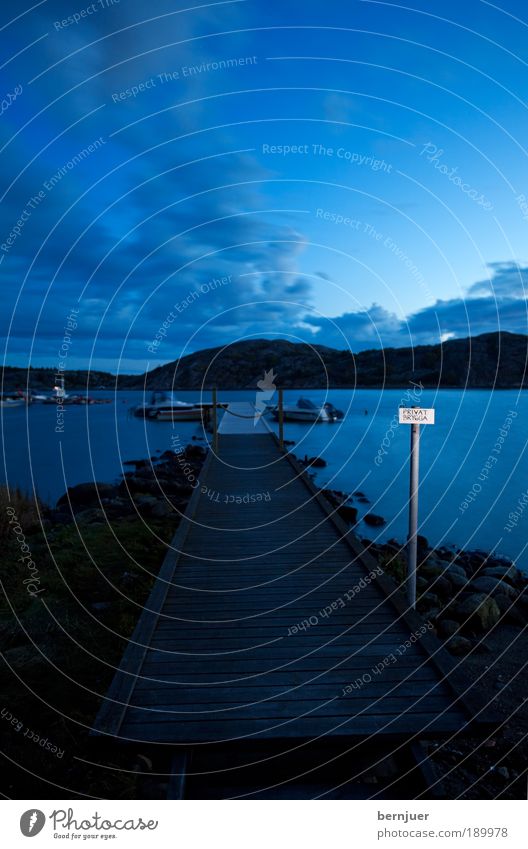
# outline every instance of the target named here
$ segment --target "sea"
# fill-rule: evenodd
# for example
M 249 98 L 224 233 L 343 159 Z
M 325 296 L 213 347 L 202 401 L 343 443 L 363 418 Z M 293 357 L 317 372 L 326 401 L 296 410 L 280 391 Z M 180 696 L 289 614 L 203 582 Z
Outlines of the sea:
M 300 458 L 322 457 L 327 465 L 316 472 L 316 484 L 346 492 L 359 512 L 358 534 L 380 542 L 392 538 L 405 541 L 408 531 L 410 425 L 398 424 L 398 407 L 418 405 L 435 409 L 435 424 L 420 426 L 419 531 L 432 545 L 484 550 L 509 557 L 528 572 L 528 493 L 527 432 L 528 393 L 515 390 L 443 390 L 359 389 L 355 390 L 290 390 L 284 392 L 285 404 L 295 404 L 301 395 L 319 404 L 327 400 L 345 413 L 341 422 L 311 424 L 285 422 L 285 438 L 296 443 L 289 448 Z M 91 392 L 91 397 L 110 400 L 110 404 L 65 406 L 64 421 L 58 424 L 56 406 L 36 404 L 27 407 L 1 408 L 2 452 L 0 482 L 37 496 L 52 506 L 69 486 L 88 481 L 114 482 L 130 468 L 125 461 L 154 457 L 180 443 L 208 439 L 199 423 L 154 422 L 133 416 L 133 408 L 151 396 L 139 391 L 100 391 Z M 257 391 L 219 391 L 219 401 L 256 400 Z M 176 394 L 181 401 L 211 401 L 210 392 L 182 391 Z M 362 520 L 369 512 L 385 518 L 385 525 L 373 529 Z M 359 501 L 358 491 L 369 502 Z

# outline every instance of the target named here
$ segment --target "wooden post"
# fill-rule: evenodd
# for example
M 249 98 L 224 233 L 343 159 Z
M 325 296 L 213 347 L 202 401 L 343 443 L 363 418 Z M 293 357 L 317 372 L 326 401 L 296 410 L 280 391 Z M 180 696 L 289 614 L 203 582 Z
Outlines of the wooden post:
M 283 389 L 279 387 L 278 394 L 278 412 L 279 434 L 279 441 L 280 449 L 284 451 L 284 420 L 283 397 Z
M 213 451 L 218 454 L 218 433 L 217 410 L 217 389 L 215 385 L 212 389 L 212 415 L 213 437 Z

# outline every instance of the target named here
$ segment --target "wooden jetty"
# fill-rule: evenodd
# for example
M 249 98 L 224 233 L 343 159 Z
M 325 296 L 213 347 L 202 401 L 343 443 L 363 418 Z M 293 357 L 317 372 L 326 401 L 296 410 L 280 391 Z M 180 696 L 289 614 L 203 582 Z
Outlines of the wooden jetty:
M 342 742 L 413 740 L 457 731 L 485 717 L 474 703 L 440 643 L 425 630 L 423 620 L 409 609 L 404 598 L 316 489 L 293 457 L 281 451 L 276 438 L 248 404 L 229 405 L 219 428 L 219 454 L 210 453 L 153 589 L 96 720 L 93 733 L 126 743 L 165 746 L 184 752 L 218 744 L 236 751 L 264 742 L 338 741 Z

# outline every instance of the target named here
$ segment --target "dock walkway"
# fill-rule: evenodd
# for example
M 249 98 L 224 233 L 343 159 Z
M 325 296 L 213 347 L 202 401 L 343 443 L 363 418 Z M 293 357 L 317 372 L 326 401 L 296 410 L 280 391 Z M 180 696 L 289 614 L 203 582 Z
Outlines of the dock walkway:
M 201 476 L 123 660 L 97 718 L 93 732 L 129 741 L 190 745 L 233 741 L 331 738 L 406 737 L 452 732 L 466 726 L 474 708 L 459 698 L 451 660 L 414 613 L 407 611 L 403 598 L 351 534 L 346 529 L 292 458 L 280 451 L 277 441 L 261 420 L 255 428 L 248 405 L 232 405 L 240 418 L 225 413 L 220 433 L 218 457 L 209 453 Z

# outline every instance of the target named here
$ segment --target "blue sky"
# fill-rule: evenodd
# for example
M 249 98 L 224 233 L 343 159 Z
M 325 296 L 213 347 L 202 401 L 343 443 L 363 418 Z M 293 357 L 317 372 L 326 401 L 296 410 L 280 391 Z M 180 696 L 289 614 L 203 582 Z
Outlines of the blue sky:
M 56 365 L 71 309 L 79 310 L 68 348 L 67 366 L 139 372 L 191 351 L 251 337 L 280 337 L 352 349 L 421 344 L 497 330 L 527 333 L 528 215 L 527 143 L 528 21 L 524 2 L 393 2 L 256 0 L 191 5 L 160 0 L 151 6 L 131 0 L 21 3 L 2 9 L 1 222 L 2 329 L 7 364 Z

